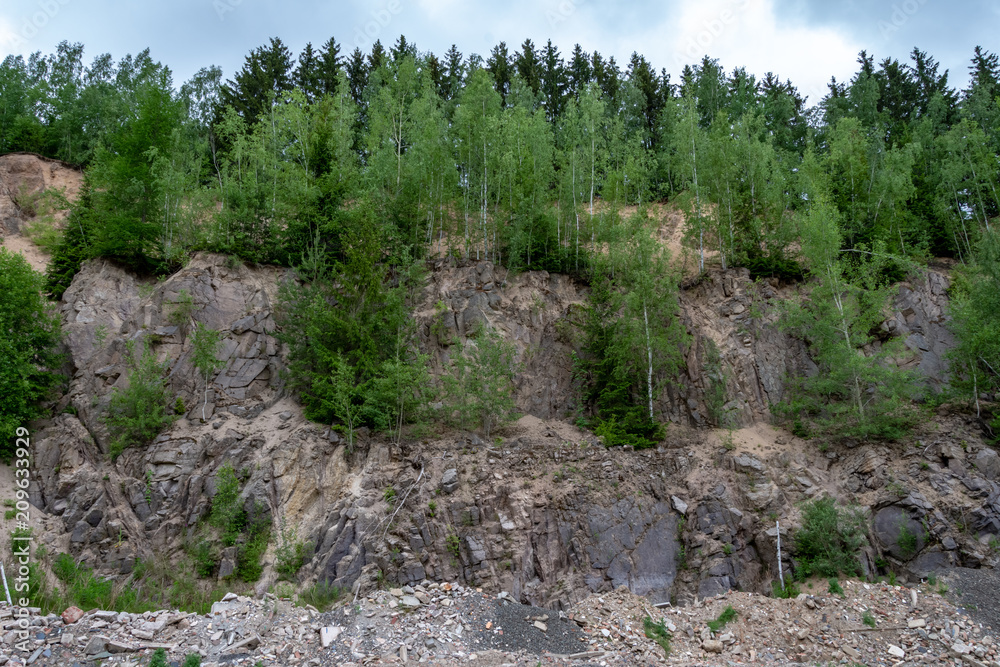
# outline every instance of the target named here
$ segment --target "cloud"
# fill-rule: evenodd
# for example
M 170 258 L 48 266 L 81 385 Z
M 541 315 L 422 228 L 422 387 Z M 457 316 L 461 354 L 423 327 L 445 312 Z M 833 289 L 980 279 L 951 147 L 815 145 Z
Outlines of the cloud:
M 15 51 L 19 52 L 18 45 L 21 39 L 12 21 L 4 16 L 0 16 L 0 51 L 6 54 Z
M 665 48 L 656 49 L 649 55 L 665 61 L 669 71 L 679 72 L 685 64 L 696 63 L 703 54 L 719 59 L 722 66 L 729 70 L 740 65 L 759 77 L 769 71 L 791 80 L 815 103 L 826 91 L 826 84 L 832 75 L 840 79 L 849 78 L 854 70 L 857 54 L 863 47 L 834 27 L 810 25 L 803 22 L 779 19 L 774 0 L 684 0 L 678 4 L 676 15 L 665 27 L 669 30 Z

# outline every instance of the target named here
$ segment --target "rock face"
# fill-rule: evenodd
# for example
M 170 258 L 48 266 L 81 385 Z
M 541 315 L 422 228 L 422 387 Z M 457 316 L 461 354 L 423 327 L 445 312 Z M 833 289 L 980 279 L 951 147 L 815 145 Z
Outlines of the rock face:
M 622 585 L 657 602 L 710 597 L 734 588 L 767 592 L 778 565 L 776 517 L 781 522 L 782 568 L 796 567 L 790 535 L 798 520 L 797 502 L 830 494 L 871 506 L 883 531 L 863 563 L 870 573 L 881 555 L 914 574 L 947 563 L 974 565 L 994 562 L 987 540 L 1000 533 L 1000 465 L 994 452 L 979 445 L 969 426 L 956 422 L 915 449 L 895 453 L 882 445 L 824 451 L 762 425 L 789 372 L 811 372 L 804 346 L 776 330 L 771 303 L 787 296 L 779 287 L 752 284 L 744 273 L 713 274 L 681 294 L 683 317 L 692 337 L 684 371 L 658 408 L 676 421 L 660 448 L 639 452 L 606 449 L 591 435 L 560 420 L 573 408 L 571 360 L 583 314 L 583 292 L 567 278 L 534 271 L 510 278 L 487 263 L 435 269 L 416 315 L 423 345 L 439 371 L 480 326 L 492 326 L 516 344 L 524 370 L 517 378 L 516 404 L 528 415 L 488 444 L 473 433 L 397 442 L 362 434 L 352 452 L 326 427 L 308 422 L 281 382 L 285 359 L 275 335 L 274 301 L 282 271 L 234 266 L 223 257 L 203 254 L 161 284 L 143 283 L 105 261 L 88 263 L 65 294 L 62 310 L 73 377 L 56 417 L 38 426 L 32 503 L 47 514 L 48 545 L 106 573 L 128 574 L 138 558 L 179 558 L 187 535 L 207 516 L 222 463 L 241 471 L 243 505 L 292 527 L 311 548 L 299 579 L 367 590 L 379 583 L 456 582 L 508 592 L 520 601 L 558 609 Z M 113 391 L 127 383 L 129 346 L 150 348 L 167 367 L 171 395 L 180 398 L 185 412 L 148 447 L 128 449 L 113 464 L 107 457 L 108 437 L 101 418 Z M 942 350 L 940 282 L 928 279 L 926 287 L 912 286 L 894 328 L 936 340 L 905 363 Z M 189 334 L 195 322 L 223 332 L 223 368 L 206 384 L 192 366 Z M 749 428 L 732 433 L 729 447 L 693 426 L 710 424 L 721 411 Z M 898 520 L 920 534 L 911 549 L 900 546 Z M 265 586 L 275 580 L 273 549 L 265 557 Z M 188 295 L 194 307 L 190 319 L 173 317 Z M 224 553 L 218 576 L 235 568 L 235 553 Z M 952 529 L 961 515 L 968 533 Z

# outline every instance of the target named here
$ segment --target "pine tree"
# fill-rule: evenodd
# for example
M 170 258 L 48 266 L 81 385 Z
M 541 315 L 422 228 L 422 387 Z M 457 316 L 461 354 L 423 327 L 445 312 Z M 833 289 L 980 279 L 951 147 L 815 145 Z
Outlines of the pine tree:
M 486 62 L 486 68 L 493 78 L 495 90 L 499 93 L 502 105 L 506 106 L 507 102 L 507 97 L 510 92 L 511 79 L 513 74 L 511 63 L 511 59 L 505 42 L 500 42 L 500 44 L 493 48 L 490 56 Z
M 340 55 L 341 47 L 332 36 L 323 46 L 319 53 L 319 58 L 317 78 L 321 95 L 332 95 L 337 92 L 337 84 L 340 73 L 343 67 L 343 60 Z

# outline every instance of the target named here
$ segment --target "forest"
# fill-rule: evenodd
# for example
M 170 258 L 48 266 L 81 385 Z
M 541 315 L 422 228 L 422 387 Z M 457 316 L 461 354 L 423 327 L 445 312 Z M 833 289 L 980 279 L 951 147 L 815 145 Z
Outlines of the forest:
M 210 65 L 182 84 L 146 51 L 116 60 L 104 53 L 85 63 L 83 45 L 63 42 L 56 53 L 7 58 L 0 66 L 0 153 L 33 152 L 84 167 L 85 187 L 56 243 L 44 290 L 58 299 L 84 260 L 103 256 L 146 276 L 176 271 L 195 250 L 225 253 L 238 262 L 283 264 L 297 272 L 282 292 L 283 335 L 290 347 L 290 376 L 311 419 L 386 429 L 420 416 L 427 359 L 418 351 L 407 308 L 429 256 L 490 261 L 516 271 L 543 270 L 568 274 L 589 287 L 591 301 L 576 364 L 580 420 L 613 444 L 653 445 L 664 433 L 653 399 L 678 375 L 685 339 L 676 315 L 681 276 L 659 239 L 649 206 L 667 202 L 687 215 L 686 249 L 699 269 L 745 267 L 753 277 L 807 284 L 810 298 L 788 306 L 783 326 L 807 340 L 822 373 L 805 379 L 778 410 L 797 430 L 867 437 L 899 437 L 917 418 L 918 382 L 889 362 L 896 350 L 879 339 L 878 327 L 894 284 L 936 257 L 953 260 L 954 392 L 980 409 L 979 396 L 1000 389 L 1000 244 L 994 228 L 1000 215 L 1000 58 L 977 46 L 971 55 L 968 87 L 957 90 L 932 56 L 915 48 L 906 62 L 861 53 L 850 81 L 831 80 L 823 100 L 805 100 L 790 81 L 705 59 L 685 67 L 677 81 L 636 52 L 626 64 L 576 46 L 566 55 L 553 44 L 496 45 L 486 58 L 451 48 L 443 56 L 421 51 L 401 35 L 393 46 L 345 52 L 334 38 L 294 55 L 277 37 L 250 52 L 231 80 Z M 470 363 L 493 372 L 471 376 L 502 381 L 512 368 L 508 350 L 486 331 Z M 483 404 L 471 415 L 487 432 L 505 413 Z

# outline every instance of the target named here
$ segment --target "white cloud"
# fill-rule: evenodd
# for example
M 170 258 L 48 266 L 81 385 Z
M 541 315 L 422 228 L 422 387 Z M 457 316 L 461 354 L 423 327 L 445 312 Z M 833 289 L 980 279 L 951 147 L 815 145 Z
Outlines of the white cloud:
M 664 28 L 668 36 L 661 46 L 648 49 L 649 57 L 664 61 L 669 71 L 679 72 L 685 63 L 695 63 L 705 54 L 718 59 L 729 70 L 737 66 L 745 66 L 747 71 L 759 77 L 769 71 L 793 82 L 814 104 L 826 91 L 826 84 L 832 75 L 840 79 L 848 79 L 855 68 L 856 56 L 862 47 L 834 28 L 785 23 L 778 20 L 773 0 L 683 0 L 678 5 L 676 17 Z
M 23 53 L 23 40 L 19 33 L 13 21 L 5 16 L 0 16 L 0 54 L 0 58 L 8 54 L 13 53 Z

